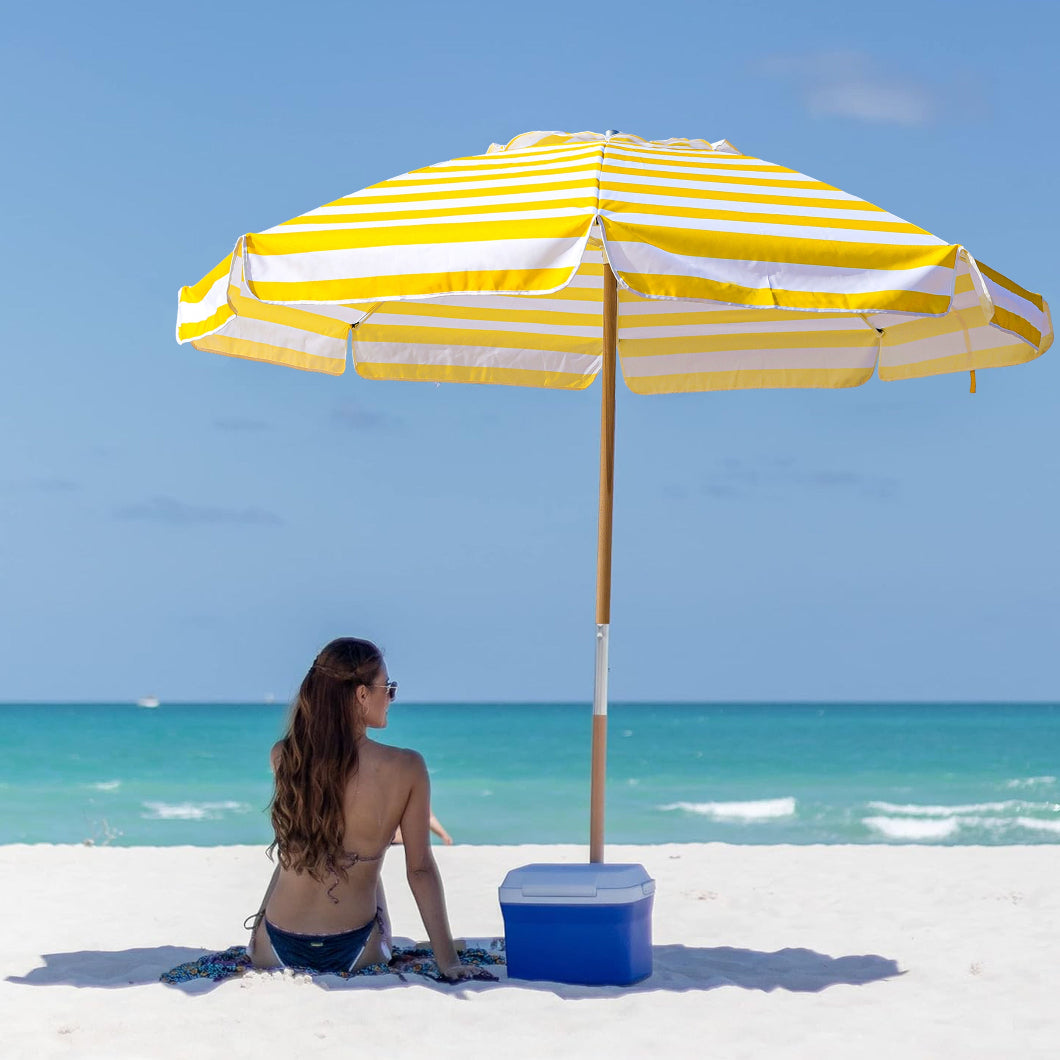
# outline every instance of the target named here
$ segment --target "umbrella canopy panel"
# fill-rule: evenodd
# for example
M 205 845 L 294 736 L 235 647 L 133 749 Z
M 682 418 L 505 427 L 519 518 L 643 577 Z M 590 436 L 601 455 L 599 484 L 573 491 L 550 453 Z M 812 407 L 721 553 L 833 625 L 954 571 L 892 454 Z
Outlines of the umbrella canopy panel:
M 875 370 L 886 380 L 1023 363 L 1043 353 L 1053 336 L 1045 300 L 976 261 L 969 253 L 863 200 L 798 172 L 740 153 L 726 141 L 677 140 L 649 142 L 627 135 L 529 133 L 479 156 L 451 160 L 371 186 L 258 234 L 243 235 L 232 253 L 196 285 L 180 291 L 177 338 L 205 350 L 338 374 L 345 368 L 349 335 L 356 372 L 368 378 L 471 382 L 578 389 L 589 385 L 600 368 L 604 258 L 619 282 L 618 352 L 625 381 L 637 393 L 659 393 L 769 387 L 848 387 L 866 382 Z

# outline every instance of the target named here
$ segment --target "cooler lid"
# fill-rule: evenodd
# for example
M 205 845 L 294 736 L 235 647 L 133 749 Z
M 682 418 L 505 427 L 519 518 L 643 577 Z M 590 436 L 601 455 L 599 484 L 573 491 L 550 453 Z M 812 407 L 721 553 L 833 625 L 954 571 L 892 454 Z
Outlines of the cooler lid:
M 499 889 L 499 896 L 501 904 L 624 904 L 639 900 L 654 893 L 655 883 L 640 864 L 591 864 L 530 864 L 509 871 Z

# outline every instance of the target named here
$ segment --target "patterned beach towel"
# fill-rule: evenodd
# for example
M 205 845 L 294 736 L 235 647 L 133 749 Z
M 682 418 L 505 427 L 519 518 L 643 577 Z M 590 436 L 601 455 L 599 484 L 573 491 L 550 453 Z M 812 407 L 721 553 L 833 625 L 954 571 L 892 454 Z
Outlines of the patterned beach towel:
M 215 982 L 241 975 L 253 969 L 245 946 L 239 945 L 217 952 L 206 954 L 196 960 L 184 963 L 162 974 L 159 981 L 165 984 L 175 985 L 199 979 L 205 979 Z M 455 982 L 440 973 L 431 948 L 409 947 L 395 947 L 390 962 L 372 964 L 354 972 L 327 973 L 346 979 L 364 976 L 396 974 L 405 982 L 405 973 L 415 974 L 439 982 Z M 475 970 L 469 978 L 483 980 L 496 981 L 496 976 L 487 970 L 489 965 L 505 965 L 504 939 L 493 939 L 485 946 L 468 947 L 459 952 L 461 963 L 473 966 Z M 315 974 L 305 969 L 291 969 L 300 973 Z

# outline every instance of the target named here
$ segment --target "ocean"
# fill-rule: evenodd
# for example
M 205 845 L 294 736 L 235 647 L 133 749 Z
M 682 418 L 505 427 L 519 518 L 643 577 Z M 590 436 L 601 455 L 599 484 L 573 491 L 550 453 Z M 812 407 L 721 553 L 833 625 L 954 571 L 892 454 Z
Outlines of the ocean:
M 610 710 L 606 836 L 609 843 L 675 842 L 995 845 L 1060 843 L 1060 704 L 651 704 L 614 704 Z M 271 789 L 267 751 L 281 733 L 287 708 L 277 704 L 163 704 L 155 710 L 120 704 L 0 704 L 0 843 L 85 843 L 122 845 L 266 844 L 271 840 L 267 810 Z M 381 740 L 423 752 L 431 772 L 433 809 L 458 844 L 587 843 L 590 709 L 587 704 L 407 704 L 396 702 Z

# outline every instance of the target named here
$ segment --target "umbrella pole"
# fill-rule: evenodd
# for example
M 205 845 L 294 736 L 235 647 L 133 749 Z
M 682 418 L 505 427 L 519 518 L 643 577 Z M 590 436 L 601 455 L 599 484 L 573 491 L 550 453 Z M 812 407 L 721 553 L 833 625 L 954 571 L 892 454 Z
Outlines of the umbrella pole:
M 597 574 L 596 605 L 596 643 L 591 762 L 590 819 L 590 863 L 603 863 L 608 687 L 608 648 L 610 617 L 614 452 L 614 438 L 618 293 L 616 277 L 604 257 L 603 348 Z

